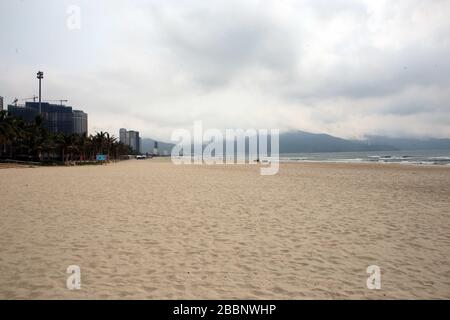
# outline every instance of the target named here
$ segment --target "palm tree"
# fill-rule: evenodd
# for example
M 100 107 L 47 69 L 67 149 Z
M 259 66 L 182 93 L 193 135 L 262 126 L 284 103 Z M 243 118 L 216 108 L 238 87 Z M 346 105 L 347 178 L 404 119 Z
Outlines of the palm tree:
M 10 158 L 13 154 L 13 148 L 12 143 L 21 135 L 21 131 L 19 125 L 19 120 L 8 116 L 6 111 L 0 111 L 0 144 L 2 144 L 2 149 L 0 149 L 0 156 L 2 153 L 6 153 L 6 147 L 9 146 L 10 152 Z
M 97 132 L 93 139 L 95 150 L 96 153 L 98 154 L 102 154 L 104 151 L 105 142 L 106 138 L 106 133 L 102 131 L 101 132 Z
M 2 147 L 0 150 L 0 155 L 1 157 L 2 153 L 6 153 L 6 145 L 10 142 L 12 133 L 13 133 L 13 130 L 8 120 L 6 111 L 0 111 L 0 145 L 1 143 Z
M 109 160 L 110 156 L 110 155 L 114 147 L 114 146 L 117 142 L 117 138 L 113 136 L 110 136 L 108 132 L 107 134 L 106 142 L 107 144 L 107 155 Z
M 62 133 L 57 133 L 55 137 L 55 141 L 59 149 L 60 149 L 61 159 L 64 163 L 66 161 L 66 157 L 68 145 L 68 141 L 67 136 L 66 136 Z
M 44 149 L 44 141 L 48 138 L 48 134 L 47 130 L 43 126 L 43 119 L 38 115 L 35 119 L 34 123 L 23 124 L 24 129 L 22 137 L 23 143 L 24 148 L 27 148 L 26 153 L 31 158 L 38 160 L 42 160 L 42 153 Z
M 78 137 L 78 142 L 77 140 L 78 147 L 79 159 L 82 161 L 86 160 L 87 149 L 88 149 L 89 144 L 89 140 L 86 133 L 85 133 Z
M 46 159 L 43 156 L 44 160 L 45 160 L 50 160 L 54 158 L 55 150 L 57 150 L 58 146 L 57 144 L 55 135 L 51 134 L 47 134 L 47 135 L 42 144 L 42 148 L 43 154 L 47 155 L 46 156 Z

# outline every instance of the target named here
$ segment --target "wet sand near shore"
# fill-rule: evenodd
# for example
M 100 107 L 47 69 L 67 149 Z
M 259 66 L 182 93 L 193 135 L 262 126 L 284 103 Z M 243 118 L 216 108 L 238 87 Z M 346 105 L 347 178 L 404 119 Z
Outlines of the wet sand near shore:
M 194 166 L 175 166 L 167 159 L 133 160 L 102 166 L 16 168 L 0 169 L 0 299 L 349 299 L 450 298 L 450 168 L 373 164 L 283 163 L 277 176 L 260 176 L 258 165 Z M 79 265 L 81 269 L 81 290 L 67 290 L 66 285 L 68 265 Z M 366 286 L 368 265 L 378 265 L 381 269 L 381 290 L 369 290 Z

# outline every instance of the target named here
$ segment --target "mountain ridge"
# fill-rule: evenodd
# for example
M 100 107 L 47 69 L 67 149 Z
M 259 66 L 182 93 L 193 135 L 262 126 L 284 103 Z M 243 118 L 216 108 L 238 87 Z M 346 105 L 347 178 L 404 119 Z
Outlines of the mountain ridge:
M 353 152 L 376 151 L 422 150 L 435 150 L 450 149 L 450 139 L 426 138 L 422 139 L 414 138 L 398 138 L 383 136 L 367 136 L 362 140 L 356 140 L 340 138 L 324 133 L 312 133 L 299 130 L 285 132 L 280 134 L 280 153 L 310 153 L 333 152 Z M 141 153 L 153 153 L 154 144 L 156 140 L 149 138 L 142 138 Z M 162 142 L 158 141 L 158 150 L 160 154 L 170 155 L 174 143 Z

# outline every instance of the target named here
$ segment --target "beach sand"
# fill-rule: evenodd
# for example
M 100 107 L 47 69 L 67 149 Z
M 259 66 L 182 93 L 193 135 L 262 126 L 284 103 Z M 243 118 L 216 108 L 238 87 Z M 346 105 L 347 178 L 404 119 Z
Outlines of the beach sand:
M 104 166 L 13 168 L 0 170 L 0 299 L 283 299 L 347 299 L 450 298 L 450 168 L 372 164 L 282 164 L 278 176 L 260 176 L 258 165 L 198 166 L 175 166 L 168 160 L 153 159 L 141 161 L 132 160 Z M 377 264 L 381 269 L 381 290 L 369 290 L 366 286 L 366 267 Z M 68 265 L 79 265 L 81 269 L 81 290 L 67 290 L 66 285 Z

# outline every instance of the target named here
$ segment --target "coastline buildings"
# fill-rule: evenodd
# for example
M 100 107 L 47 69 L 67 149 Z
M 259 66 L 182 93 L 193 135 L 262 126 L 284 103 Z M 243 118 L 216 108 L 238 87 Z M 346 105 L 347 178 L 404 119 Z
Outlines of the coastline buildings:
M 71 134 L 75 133 L 82 134 L 88 134 L 87 121 L 88 117 L 87 114 L 79 110 L 72 110 L 72 107 L 63 105 L 51 104 L 47 102 L 41 102 L 41 109 L 43 122 L 43 126 L 53 133 L 58 133 Z M 8 105 L 8 113 L 27 122 L 33 122 L 39 114 L 39 102 L 26 102 L 24 106 Z
M 123 128 L 122 127 L 119 131 L 119 141 L 124 144 L 128 145 L 127 132 L 127 130 Z
M 73 110 L 73 131 L 74 133 L 82 135 L 83 134 L 87 134 L 88 130 L 88 115 L 84 112 L 80 110 Z
M 130 146 L 135 152 L 140 153 L 141 145 L 141 139 L 139 136 L 139 132 L 137 131 L 132 130 L 128 131 L 127 129 L 123 128 L 122 127 L 119 131 L 119 140 L 126 145 Z
M 137 131 L 128 131 L 129 139 L 129 144 L 133 150 L 134 150 L 138 153 L 140 153 L 140 141 L 139 132 Z
M 35 109 L 25 105 L 26 106 L 14 105 L 8 105 L 8 114 L 9 114 L 17 118 L 19 118 L 26 122 L 33 122 L 38 114 L 38 110 Z

